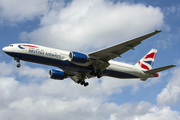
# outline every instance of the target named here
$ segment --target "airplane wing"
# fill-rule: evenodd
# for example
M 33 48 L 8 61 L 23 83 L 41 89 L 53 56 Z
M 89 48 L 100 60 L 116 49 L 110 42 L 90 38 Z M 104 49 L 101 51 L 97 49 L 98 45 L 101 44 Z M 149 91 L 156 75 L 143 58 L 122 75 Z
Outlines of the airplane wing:
M 128 41 L 123 43 L 118 44 L 104 49 L 93 52 L 88 54 L 91 57 L 89 58 L 93 58 L 101 60 L 108 62 L 111 59 L 113 59 L 119 56 L 127 51 L 131 49 L 135 49 L 133 48 L 141 43 L 141 41 L 142 41 L 162 31 L 155 30 L 155 31 L 139 37 Z

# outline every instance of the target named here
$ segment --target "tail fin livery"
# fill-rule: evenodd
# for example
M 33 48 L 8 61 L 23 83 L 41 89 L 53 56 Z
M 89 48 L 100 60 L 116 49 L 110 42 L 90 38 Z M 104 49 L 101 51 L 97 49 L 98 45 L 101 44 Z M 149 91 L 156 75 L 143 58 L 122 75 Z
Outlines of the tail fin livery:
M 147 70 L 151 70 L 156 56 L 157 52 L 157 50 L 155 49 L 151 49 L 140 61 L 135 64 L 135 66 L 142 69 L 146 71 Z

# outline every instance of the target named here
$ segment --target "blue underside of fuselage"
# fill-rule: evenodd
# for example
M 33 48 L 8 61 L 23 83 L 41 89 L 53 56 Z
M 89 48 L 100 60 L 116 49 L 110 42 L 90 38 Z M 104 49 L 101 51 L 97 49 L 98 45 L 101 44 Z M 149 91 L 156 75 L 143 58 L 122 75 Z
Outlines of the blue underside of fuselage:
M 64 70 L 64 71 L 68 71 L 80 73 L 85 74 L 91 74 L 89 73 L 93 70 L 92 69 L 88 67 L 84 67 L 82 66 L 76 65 L 67 61 L 59 60 L 51 58 L 44 57 L 40 56 L 33 55 L 21 53 L 7 52 L 5 53 L 13 57 L 19 58 L 21 60 L 31 62 L 47 65 L 52 66 L 58 67 Z M 118 78 L 138 78 L 138 77 L 133 75 L 121 72 L 111 70 L 107 69 L 106 68 L 103 72 L 103 76 L 108 76 Z

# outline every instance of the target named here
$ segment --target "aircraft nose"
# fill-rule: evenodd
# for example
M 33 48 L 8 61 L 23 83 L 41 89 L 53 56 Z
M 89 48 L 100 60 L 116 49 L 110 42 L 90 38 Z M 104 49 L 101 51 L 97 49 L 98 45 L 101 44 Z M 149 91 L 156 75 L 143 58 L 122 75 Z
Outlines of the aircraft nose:
M 6 52 L 6 47 L 5 47 L 1 50 L 4 52 Z
M 8 47 L 5 47 L 1 50 L 6 53 L 7 52 L 12 52 L 12 48 Z

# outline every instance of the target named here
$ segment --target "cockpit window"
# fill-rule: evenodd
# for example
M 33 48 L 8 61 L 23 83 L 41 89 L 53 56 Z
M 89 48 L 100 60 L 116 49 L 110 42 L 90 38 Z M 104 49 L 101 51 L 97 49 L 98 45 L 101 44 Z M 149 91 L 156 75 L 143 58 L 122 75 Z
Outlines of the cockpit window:
M 9 47 L 13 47 L 13 45 L 9 45 Z

